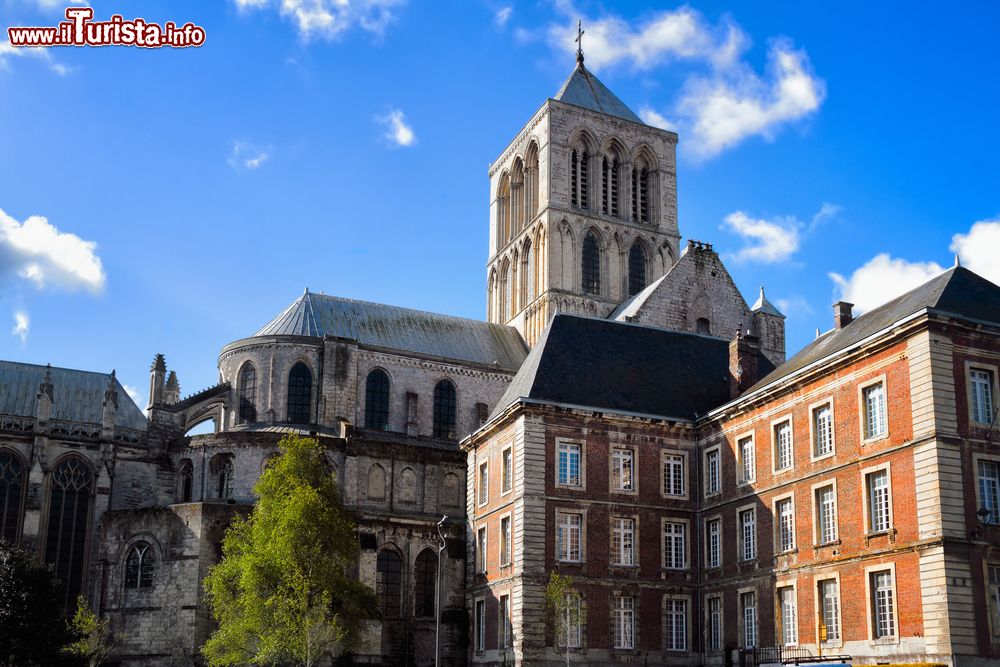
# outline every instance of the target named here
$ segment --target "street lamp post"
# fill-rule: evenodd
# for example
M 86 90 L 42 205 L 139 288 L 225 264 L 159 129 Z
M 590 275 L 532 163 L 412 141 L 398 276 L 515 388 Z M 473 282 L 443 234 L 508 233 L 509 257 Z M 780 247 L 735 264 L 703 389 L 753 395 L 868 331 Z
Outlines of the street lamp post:
M 435 667 L 439 667 L 440 663 L 440 635 L 441 613 L 441 582 L 442 574 L 441 555 L 446 547 L 446 538 L 444 534 L 444 527 L 449 518 L 445 514 L 437 524 L 437 528 L 440 541 L 440 545 L 437 554 L 437 573 L 435 585 L 435 654 L 434 663 Z

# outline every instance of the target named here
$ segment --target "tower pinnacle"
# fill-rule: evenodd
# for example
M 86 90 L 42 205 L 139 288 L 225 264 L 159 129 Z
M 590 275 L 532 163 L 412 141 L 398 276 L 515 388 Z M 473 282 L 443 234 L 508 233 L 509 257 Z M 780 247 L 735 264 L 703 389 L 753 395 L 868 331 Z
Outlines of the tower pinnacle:
M 578 65 L 582 66 L 584 62 L 584 56 L 582 48 L 582 37 L 585 32 L 582 28 L 582 20 L 578 20 L 578 33 L 577 37 L 574 41 L 578 43 L 576 58 Z

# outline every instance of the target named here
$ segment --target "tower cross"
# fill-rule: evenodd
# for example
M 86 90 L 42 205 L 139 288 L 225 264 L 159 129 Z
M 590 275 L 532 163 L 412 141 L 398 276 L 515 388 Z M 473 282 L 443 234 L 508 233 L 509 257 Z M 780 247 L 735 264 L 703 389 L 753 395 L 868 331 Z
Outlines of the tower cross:
M 578 43 L 578 47 L 576 56 L 577 58 L 577 62 L 582 65 L 584 60 L 584 57 L 582 47 L 582 36 L 586 33 L 582 28 L 582 20 L 578 20 L 578 35 L 574 41 Z

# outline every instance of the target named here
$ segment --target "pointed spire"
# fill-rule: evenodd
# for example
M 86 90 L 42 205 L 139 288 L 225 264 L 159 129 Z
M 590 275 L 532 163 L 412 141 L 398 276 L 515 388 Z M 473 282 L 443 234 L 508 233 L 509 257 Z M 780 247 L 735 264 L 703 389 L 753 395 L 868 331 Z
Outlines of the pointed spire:
M 960 267 L 962 266 L 960 260 L 960 258 L 958 253 L 957 252 L 954 256 L 954 267 Z
M 576 39 L 573 41 L 576 41 L 578 45 L 576 56 L 576 60 L 578 65 L 582 67 L 584 62 L 584 56 L 582 48 L 582 37 L 585 32 L 582 28 L 582 20 L 578 20 L 578 33 Z
M 116 373 L 114 369 L 113 369 L 110 374 L 108 386 L 105 392 L 105 394 L 103 406 L 106 408 L 111 405 L 116 411 L 119 405 L 118 400 Z
M 817 327 L 815 330 L 815 338 L 818 339 L 821 335 L 820 329 Z
M 165 358 L 163 354 L 159 353 L 155 355 L 153 363 L 150 370 L 155 371 L 166 372 Z
M 53 388 L 51 372 L 51 365 L 47 363 L 42 382 L 39 387 L 38 399 L 45 395 L 51 402 L 53 399 Z
M 166 389 L 179 389 L 179 385 L 176 373 L 175 371 L 170 371 L 167 377 L 166 384 Z

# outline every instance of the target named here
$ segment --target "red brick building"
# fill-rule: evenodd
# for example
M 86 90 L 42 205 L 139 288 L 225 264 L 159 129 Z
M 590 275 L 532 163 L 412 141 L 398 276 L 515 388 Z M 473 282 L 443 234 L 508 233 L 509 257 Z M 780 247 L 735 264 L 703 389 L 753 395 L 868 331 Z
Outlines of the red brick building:
M 462 442 L 468 456 L 470 661 L 478 664 L 554 664 L 567 654 L 546 621 L 544 588 L 552 571 L 572 576 L 583 619 L 568 631 L 570 659 L 588 664 L 726 664 L 739 659 L 739 650 L 778 646 L 787 655 L 847 654 L 858 664 L 922 659 L 965 665 L 994 664 L 1000 655 L 1000 432 L 994 427 L 1000 390 L 1000 288 L 959 266 L 887 304 L 852 321 L 849 304 L 837 304 L 836 327 L 774 369 L 754 335 L 738 334 L 735 340 L 593 318 L 556 314 L 485 426 Z M 755 311 L 771 308 L 762 297 Z

